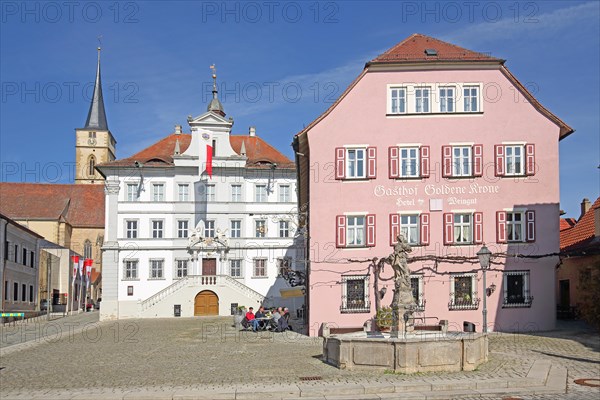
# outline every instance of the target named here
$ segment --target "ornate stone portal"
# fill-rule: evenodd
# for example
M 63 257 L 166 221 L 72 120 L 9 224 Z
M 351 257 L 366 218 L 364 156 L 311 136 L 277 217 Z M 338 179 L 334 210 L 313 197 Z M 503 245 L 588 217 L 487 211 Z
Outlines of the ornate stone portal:
M 193 273 L 189 275 L 199 275 L 201 272 L 198 263 L 198 253 L 202 252 L 207 256 L 211 256 L 218 254 L 220 259 L 226 260 L 229 249 L 228 239 L 226 235 L 226 230 L 222 231 L 217 227 L 214 237 L 208 237 L 204 236 L 205 232 L 205 226 L 203 221 L 201 221 L 194 229 L 192 229 L 188 238 L 188 252 L 192 254 L 192 259 L 195 264 Z

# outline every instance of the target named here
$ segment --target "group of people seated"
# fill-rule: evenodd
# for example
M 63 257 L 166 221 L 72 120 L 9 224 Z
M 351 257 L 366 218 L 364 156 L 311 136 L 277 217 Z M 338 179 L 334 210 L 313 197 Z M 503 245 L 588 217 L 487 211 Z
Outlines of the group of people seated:
M 244 329 L 252 328 L 253 331 L 264 330 L 269 330 L 277 332 L 282 332 L 288 330 L 292 330 L 289 320 L 290 320 L 289 308 L 285 307 L 272 308 L 267 311 L 262 305 L 255 314 L 253 307 L 249 307 L 241 323 Z

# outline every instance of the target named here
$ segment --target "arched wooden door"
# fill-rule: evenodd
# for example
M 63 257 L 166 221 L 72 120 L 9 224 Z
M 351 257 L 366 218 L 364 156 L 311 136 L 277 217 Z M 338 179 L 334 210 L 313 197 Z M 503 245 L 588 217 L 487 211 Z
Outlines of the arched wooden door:
M 194 305 L 194 316 L 217 316 L 219 313 L 219 301 L 218 297 L 214 292 L 210 291 L 202 291 L 196 295 Z

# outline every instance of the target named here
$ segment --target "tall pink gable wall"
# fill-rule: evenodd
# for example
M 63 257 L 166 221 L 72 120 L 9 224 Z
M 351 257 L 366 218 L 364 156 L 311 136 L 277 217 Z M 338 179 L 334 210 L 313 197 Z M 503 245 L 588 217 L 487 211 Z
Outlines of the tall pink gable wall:
M 430 245 L 414 247 L 413 255 L 437 254 L 474 256 L 482 245 L 444 246 L 442 213 L 457 209 L 473 209 L 484 214 L 484 241 L 494 253 L 507 251 L 507 244 L 496 244 L 495 211 L 521 206 L 536 210 L 536 242 L 531 244 L 508 245 L 510 253 L 545 254 L 559 251 L 559 208 L 558 151 L 559 127 L 535 109 L 498 69 L 482 70 L 439 70 L 367 73 L 331 113 L 308 132 L 311 168 L 310 195 L 310 252 L 311 256 L 310 297 L 310 322 L 313 335 L 322 322 L 328 322 L 338 326 L 360 326 L 375 313 L 373 290 L 371 286 L 371 313 L 340 314 L 341 296 L 340 273 L 366 273 L 368 264 L 341 264 L 328 261 L 346 259 L 369 259 L 390 254 L 388 214 L 396 212 L 420 210 L 429 213 L 429 198 L 444 198 L 444 210 L 430 212 Z M 530 308 L 502 309 L 502 271 L 488 272 L 488 287 L 493 283 L 498 288 L 488 299 L 488 321 L 498 329 L 507 330 L 534 329 L 552 329 L 555 323 L 554 268 L 558 261 L 555 256 L 538 260 L 509 260 L 495 269 L 531 270 L 530 292 L 535 298 Z M 483 114 L 474 115 L 442 115 L 386 117 L 387 85 L 407 83 L 482 83 Z M 449 277 L 443 273 L 476 270 L 478 265 L 461 265 L 440 263 L 437 267 L 438 274 L 425 280 L 426 315 L 448 320 L 460 328 L 465 320 L 481 324 L 481 304 L 477 310 L 449 311 Z M 388 178 L 388 147 L 404 143 L 420 143 L 431 147 L 431 176 L 423 180 L 395 180 Z M 362 144 L 377 147 L 377 179 L 357 182 L 341 182 L 334 179 L 335 147 Z M 448 180 L 441 177 L 441 147 L 452 142 L 470 142 L 483 145 L 484 177 Z M 494 177 L 494 145 L 508 141 L 535 143 L 537 171 L 535 176 L 526 178 Z M 345 212 L 364 212 L 377 215 L 375 248 L 339 249 L 335 247 L 335 216 Z M 498 193 L 461 196 L 476 199 L 476 205 L 448 205 L 446 196 L 425 196 L 425 185 L 471 188 L 471 184 L 497 186 Z M 375 196 L 375 189 L 381 185 L 387 188 L 399 187 L 416 188 L 416 196 Z M 415 200 L 415 205 L 397 206 L 398 197 L 408 201 Z M 390 304 L 392 291 L 390 287 L 381 304 Z M 478 280 L 478 295 L 483 296 L 482 282 Z M 416 263 L 409 266 L 416 271 L 424 265 Z M 419 206 L 418 199 L 425 201 Z

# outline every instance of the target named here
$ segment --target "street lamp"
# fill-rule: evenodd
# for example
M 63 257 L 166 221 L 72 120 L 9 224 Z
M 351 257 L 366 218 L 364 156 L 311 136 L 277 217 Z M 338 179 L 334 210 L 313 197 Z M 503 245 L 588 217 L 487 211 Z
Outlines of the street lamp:
M 487 292 L 486 275 L 486 271 L 490 266 L 490 261 L 492 253 L 484 244 L 480 250 L 477 253 L 482 270 L 483 276 L 483 287 L 484 291 L 483 296 L 483 333 L 487 333 L 487 306 L 486 302 Z

